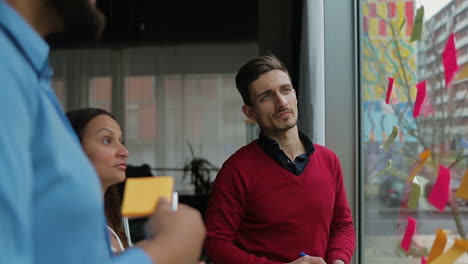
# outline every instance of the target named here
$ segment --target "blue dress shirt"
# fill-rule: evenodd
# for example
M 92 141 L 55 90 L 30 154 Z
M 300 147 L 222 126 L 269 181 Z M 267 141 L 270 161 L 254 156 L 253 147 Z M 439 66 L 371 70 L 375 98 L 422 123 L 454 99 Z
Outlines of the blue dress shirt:
M 0 263 L 29 264 L 86 264 L 129 263 L 142 264 L 151 263 L 149 257 L 139 248 L 129 249 L 119 256 L 111 257 L 110 248 L 103 207 L 102 195 L 100 183 L 94 169 L 84 153 L 50 86 L 52 72 L 48 62 L 49 47 L 37 32 L 12 8 L 2 0 L 0 0 L 0 177 Z

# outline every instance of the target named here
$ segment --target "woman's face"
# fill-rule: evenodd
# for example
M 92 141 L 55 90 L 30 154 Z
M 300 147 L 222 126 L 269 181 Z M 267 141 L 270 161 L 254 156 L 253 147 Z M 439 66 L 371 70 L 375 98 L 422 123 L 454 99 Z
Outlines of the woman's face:
M 122 141 L 122 135 L 120 127 L 118 123 L 108 115 L 98 115 L 89 122 L 83 131 L 82 140 L 82 147 L 98 173 L 104 191 L 110 186 L 125 180 L 126 161 L 129 154 Z

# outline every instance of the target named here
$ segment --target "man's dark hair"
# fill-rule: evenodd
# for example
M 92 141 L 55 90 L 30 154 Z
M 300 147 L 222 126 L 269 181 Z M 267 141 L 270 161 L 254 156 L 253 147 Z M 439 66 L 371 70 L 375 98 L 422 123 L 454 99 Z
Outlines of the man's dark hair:
M 243 66 L 239 70 L 235 78 L 237 88 L 243 99 L 245 105 L 252 106 L 252 102 L 249 91 L 249 86 L 263 74 L 269 72 L 273 70 L 280 70 L 284 72 L 289 75 L 288 71 L 282 62 L 273 55 L 269 55 L 257 57 L 249 61 Z

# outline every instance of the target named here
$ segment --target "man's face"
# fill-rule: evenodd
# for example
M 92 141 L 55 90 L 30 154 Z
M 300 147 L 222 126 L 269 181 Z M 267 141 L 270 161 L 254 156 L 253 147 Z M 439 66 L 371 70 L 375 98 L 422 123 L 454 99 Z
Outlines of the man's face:
M 96 7 L 95 0 L 50 0 L 57 12 L 60 18 L 63 22 L 64 32 L 69 34 L 71 38 L 78 40 L 94 40 L 100 38 L 105 26 L 105 17 Z
M 288 130 L 296 126 L 298 113 L 297 108 L 297 100 L 295 91 L 292 86 L 289 76 L 284 72 L 280 70 L 273 70 L 262 75 L 250 85 L 249 89 L 252 102 L 252 106 L 243 105 L 243 113 L 249 118 L 257 122 L 258 125 L 266 132 L 272 132 L 274 133 Z

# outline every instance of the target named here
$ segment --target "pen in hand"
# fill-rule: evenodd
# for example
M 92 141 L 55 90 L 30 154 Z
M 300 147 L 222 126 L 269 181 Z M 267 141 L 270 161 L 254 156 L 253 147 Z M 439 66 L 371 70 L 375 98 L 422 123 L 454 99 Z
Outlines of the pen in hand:
M 172 194 L 171 207 L 172 211 L 177 211 L 178 209 L 178 193 L 174 191 Z

